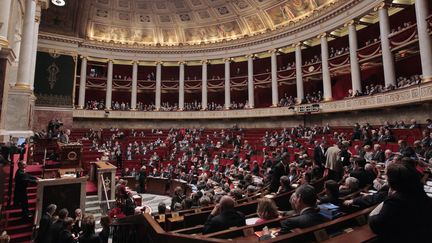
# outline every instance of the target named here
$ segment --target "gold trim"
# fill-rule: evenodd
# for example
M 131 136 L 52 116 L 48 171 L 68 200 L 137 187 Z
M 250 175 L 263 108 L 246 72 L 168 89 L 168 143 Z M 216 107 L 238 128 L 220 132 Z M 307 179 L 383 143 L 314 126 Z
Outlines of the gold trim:
M 30 89 L 30 84 L 20 83 L 16 83 L 14 87 L 16 88 L 29 89 Z
M 9 41 L 3 37 L 0 37 L 0 47 L 5 47 L 5 48 L 9 47 Z
M 432 80 L 432 76 L 428 76 L 430 77 L 423 77 L 422 79 L 422 83 L 424 83 L 431 82 Z

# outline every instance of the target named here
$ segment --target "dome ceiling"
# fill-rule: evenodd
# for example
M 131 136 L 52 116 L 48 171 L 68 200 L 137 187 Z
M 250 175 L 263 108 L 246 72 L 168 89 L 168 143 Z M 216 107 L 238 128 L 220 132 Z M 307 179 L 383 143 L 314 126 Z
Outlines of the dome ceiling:
M 44 14 L 42 21 L 42 30 L 57 33 L 74 32 L 75 36 L 95 41 L 120 43 L 134 45 L 188 45 L 212 43 L 241 38 L 270 32 L 279 27 L 288 25 L 301 20 L 305 20 L 313 14 L 329 8 L 336 0 L 89 0 L 83 1 L 69 0 L 66 7 L 62 8 L 52 6 Z M 70 12 L 74 10 L 78 13 Z

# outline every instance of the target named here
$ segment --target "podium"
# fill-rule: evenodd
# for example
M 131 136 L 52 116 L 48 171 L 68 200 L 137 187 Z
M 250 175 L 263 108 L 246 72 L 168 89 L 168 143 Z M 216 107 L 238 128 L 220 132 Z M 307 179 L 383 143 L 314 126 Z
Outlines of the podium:
M 41 216 L 48 205 L 53 203 L 57 205 L 61 208 L 67 208 L 70 212 L 74 212 L 75 209 L 80 208 L 83 212 L 85 211 L 86 191 L 86 184 L 88 177 L 83 177 L 77 178 L 73 176 L 66 176 L 61 178 L 43 179 L 37 180 L 37 190 L 36 209 L 35 222 L 38 226 Z
M 58 159 L 60 162 L 60 167 L 63 168 L 77 168 L 77 167 L 81 168 L 81 155 L 83 147 L 84 146 L 80 143 L 70 143 L 66 144 L 58 142 L 57 144 L 58 146 Z
M 115 200 L 115 176 L 117 167 L 114 166 L 108 162 L 101 161 L 97 162 L 91 162 L 91 168 L 92 174 L 91 179 L 97 182 L 98 194 L 98 201 L 108 201 Z M 104 188 L 108 192 L 105 194 Z
M 148 176 L 147 178 L 146 185 L 147 183 L 146 189 L 148 193 L 162 195 L 166 195 L 166 190 L 170 179 L 158 177 L 154 177 Z

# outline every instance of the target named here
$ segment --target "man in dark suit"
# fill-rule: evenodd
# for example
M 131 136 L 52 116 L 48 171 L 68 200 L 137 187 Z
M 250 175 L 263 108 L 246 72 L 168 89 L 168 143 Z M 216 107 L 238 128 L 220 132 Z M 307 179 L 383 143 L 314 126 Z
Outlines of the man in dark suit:
M 18 170 L 16 171 L 15 178 L 14 202 L 15 205 L 20 205 L 22 209 L 22 217 L 24 220 L 28 220 L 31 216 L 29 213 L 28 205 L 28 201 L 27 190 L 28 183 L 35 183 L 37 179 L 37 178 L 25 172 L 26 163 L 23 161 L 19 161 L 18 164 Z
M 238 227 L 246 225 L 245 216 L 241 212 L 237 212 L 234 207 L 235 203 L 234 199 L 229 196 L 223 196 L 218 204 L 214 208 L 210 214 L 205 224 L 204 225 L 203 234 L 207 234 L 227 229 L 231 227 L 238 226 Z
M 319 209 L 316 207 L 317 199 L 317 195 L 313 186 L 309 185 L 303 185 L 298 188 L 292 196 L 290 200 L 293 208 L 299 215 L 297 216 L 291 217 L 281 222 L 281 229 L 278 234 L 283 234 L 288 233 L 292 230 L 298 228 L 305 228 L 313 226 L 327 221 L 327 219 L 319 213 Z
M 53 222 L 53 215 L 58 207 L 54 204 L 50 204 L 47 208 L 45 214 L 43 215 L 42 216 L 40 220 L 39 227 L 37 235 L 35 242 L 40 243 L 44 243 L 49 242 L 49 237 L 48 232 Z
M 285 175 L 288 175 L 289 170 L 288 166 L 289 162 L 289 157 L 287 153 L 284 153 L 281 157 L 281 161 L 273 167 L 272 171 L 271 172 L 271 178 L 270 191 L 273 192 L 277 192 L 280 185 L 280 178 Z
M 73 236 L 72 231 L 72 229 L 74 221 L 72 218 L 69 217 L 65 219 L 63 224 L 63 228 L 59 235 L 58 240 L 57 242 L 51 242 L 54 243 L 74 243 L 78 242 L 76 240 L 77 238 Z
M 366 186 L 367 185 L 371 185 L 376 177 L 376 175 L 371 171 L 367 171 L 365 170 L 366 160 L 362 158 L 356 158 L 354 162 L 354 169 L 350 174 L 350 176 L 358 179 L 359 183 L 359 187 L 362 188 Z
M 325 164 L 326 160 L 325 151 L 326 153 L 326 145 L 325 141 L 322 141 L 319 145 L 314 148 L 314 160 L 315 160 L 317 165 L 323 166 Z
M 374 146 L 374 150 L 372 155 L 372 159 L 371 160 L 379 163 L 383 163 L 385 160 L 385 155 L 379 144 L 375 144 Z
M 47 242 L 51 243 L 55 243 L 59 242 L 59 236 L 62 231 L 63 231 L 64 227 L 64 223 L 69 213 L 67 209 L 64 208 L 60 210 L 58 214 L 58 219 L 53 223 L 49 229 L 49 236 L 50 240 Z
M 388 197 L 371 212 L 369 216 L 369 225 L 373 232 L 378 235 L 379 242 L 392 243 L 412 242 L 421 243 L 431 242 L 430 233 L 430 229 L 432 229 L 432 201 L 426 194 L 420 179 L 420 175 L 412 165 L 396 162 L 390 164 L 387 168 L 387 180 L 390 187 Z

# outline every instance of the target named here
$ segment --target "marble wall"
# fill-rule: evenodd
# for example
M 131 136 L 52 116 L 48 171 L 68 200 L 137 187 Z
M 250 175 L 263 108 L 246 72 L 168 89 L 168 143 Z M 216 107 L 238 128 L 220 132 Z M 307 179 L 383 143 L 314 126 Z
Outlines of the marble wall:
M 33 127 L 33 131 L 41 131 L 42 129 L 46 131 L 47 130 L 47 126 L 50 120 L 55 118 L 60 120 L 64 123 L 64 128 L 72 128 L 73 126 L 73 120 L 72 113 L 73 115 L 72 109 L 50 108 L 46 108 L 36 107 L 35 111 L 34 112 Z

